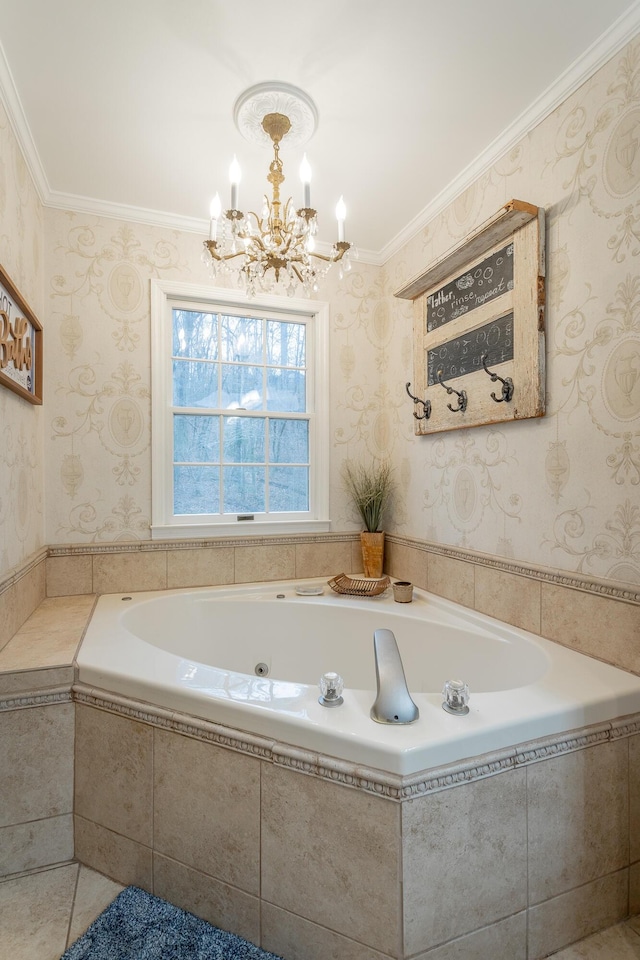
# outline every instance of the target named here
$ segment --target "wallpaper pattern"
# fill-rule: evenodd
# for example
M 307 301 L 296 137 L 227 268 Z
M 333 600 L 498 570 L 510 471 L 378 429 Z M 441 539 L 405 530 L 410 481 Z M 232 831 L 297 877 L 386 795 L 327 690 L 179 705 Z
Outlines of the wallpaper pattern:
M 385 289 L 389 294 L 514 196 L 547 208 L 547 412 L 544 419 L 415 438 L 410 429 L 394 437 L 393 458 L 408 480 L 396 518 L 399 530 L 439 542 L 620 581 L 640 583 L 640 41 L 636 40 L 624 49 L 434 221 L 385 267 Z M 402 379 L 409 368 L 401 351 L 394 352 L 395 379 Z M 407 322 L 405 304 L 394 303 L 394 320 L 399 328 Z
M 201 238 L 188 234 L 51 210 L 46 213 L 49 322 L 52 333 L 47 366 L 48 424 L 46 441 L 48 543 L 122 541 L 149 538 L 151 513 L 150 352 L 150 278 L 160 278 L 214 285 L 201 261 Z M 352 526 L 339 478 L 341 461 L 364 442 L 372 457 L 384 456 L 388 443 L 385 403 L 378 391 L 378 371 L 375 364 L 377 340 L 391 335 L 390 317 L 378 305 L 382 295 L 380 269 L 357 264 L 342 284 L 333 276 L 322 290 L 332 304 L 331 361 L 332 432 L 336 442 L 331 470 L 332 512 L 337 530 Z M 370 331 L 371 318 L 379 318 Z
M 321 294 L 331 303 L 331 507 L 335 530 L 358 528 L 339 480 L 344 457 L 392 458 L 398 490 L 387 529 L 481 552 L 632 583 L 640 582 L 640 83 L 640 40 L 624 49 L 381 268 L 359 264 L 342 280 L 332 273 Z M 46 541 L 51 543 L 129 540 L 149 537 L 151 483 L 150 456 L 149 278 L 209 282 L 200 258 L 201 238 L 179 232 L 47 209 L 45 217 L 47 350 L 46 355 Z M 412 304 L 394 298 L 393 291 L 514 196 L 547 209 L 547 414 L 543 419 L 416 438 L 405 383 L 412 378 Z M 25 435 L 23 461 L 35 456 Z
M 4 387 L 0 387 L 0 576 L 17 566 L 43 545 L 44 530 L 42 477 L 43 473 L 42 446 L 44 416 L 42 408 L 31 404 Z M 43 322 L 42 295 L 42 209 L 22 155 L 3 106 L 0 101 L 0 263 L 38 317 Z

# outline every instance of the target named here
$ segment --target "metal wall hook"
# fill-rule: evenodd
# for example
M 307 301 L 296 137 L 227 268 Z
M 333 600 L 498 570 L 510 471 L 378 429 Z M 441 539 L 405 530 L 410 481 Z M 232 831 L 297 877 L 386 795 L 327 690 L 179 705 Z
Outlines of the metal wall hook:
M 414 405 L 421 404 L 423 407 L 423 413 L 421 414 L 414 410 L 413 415 L 417 420 L 426 419 L 427 421 L 430 417 L 432 408 L 430 399 L 422 400 L 414 395 L 409 391 L 410 382 L 407 382 L 405 387 L 407 393 L 414 403 Z
M 454 407 L 449 403 L 446 405 L 451 412 L 465 412 L 468 403 L 468 399 L 466 391 L 458 391 L 454 388 L 446 385 L 442 380 L 442 370 L 439 370 L 436 375 L 438 383 L 446 390 L 449 395 L 456 394 L 458 398 L 458 406 Z
M 485 371 L 490 377 L 492 382 L 500 381 L 502 384 L 502 396 L 497 397 L 495 392 L 490 393 L 492 398 L 495 402 L 509 402 L 513 399 L 514 387 L 512 378 L 503 378 L 488 368 L 487 363 L 488 355 L 484 354 L 481 359 Z

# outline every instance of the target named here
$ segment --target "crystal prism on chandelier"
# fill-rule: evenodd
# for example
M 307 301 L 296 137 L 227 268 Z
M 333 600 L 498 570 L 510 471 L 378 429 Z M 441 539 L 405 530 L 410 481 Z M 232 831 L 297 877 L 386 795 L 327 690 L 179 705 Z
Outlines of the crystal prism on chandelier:
M 340 275 L 349 270 L 354 252 L 351 244 L 345 240 L 346 209 L 341 196 L 336 208 L 338 238 L 326 255 L 315 250 L 317 231 L 317 212 L 311 207 L 310 194 L 311 171 L 305 153 L 300 169 L 303 191 L 303 205 L 297 209 L 290 197 L 284 204 L 280 198 L 280 188 L 284 180 L 283 165 L 279 155 L 280 143 L 292 127 L 289 117 L 279 112 L 269 112 L 262 119 L 261 126 L 273 144 L 274 155 L 267 178 L 272 188 L 271 199 L 265 194 L 260 215 L 252 211 L 245 214 L 239 208 L 240 168 L 235 157 L 230 169 L 231 189 L 231 207 L 223 212 L 218 194 L 211 203 L 210 235 L 204 246 L 203 259 L 211 268 L 214 279 L 234 273 L 249 297 L 253 297 L 258 291 L 270 292 L 279 287 L 292 297 L 300 284 L 307 295 L 314 294 L 333 263 L 340 262 Z

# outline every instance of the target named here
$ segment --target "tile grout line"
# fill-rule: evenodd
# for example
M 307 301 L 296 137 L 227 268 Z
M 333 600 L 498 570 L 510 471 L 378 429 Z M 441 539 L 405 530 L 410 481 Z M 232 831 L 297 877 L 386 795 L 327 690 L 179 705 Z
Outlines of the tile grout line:
M 78 891 L 80 870 L 80 864 L 76 862 L 76 876 L 74 886 L 74 888 L 69 915 L 65 940 L 65 951 L 70 945 L 70 939 Z

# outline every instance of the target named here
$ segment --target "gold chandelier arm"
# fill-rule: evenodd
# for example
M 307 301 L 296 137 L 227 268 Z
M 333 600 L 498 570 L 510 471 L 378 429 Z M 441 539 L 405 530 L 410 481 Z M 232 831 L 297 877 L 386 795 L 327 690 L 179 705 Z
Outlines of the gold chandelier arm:
M 336 253 L 331 255 L 324 255 L 314 251 L 309 253 L 309 256 L 331 263 L 339 262 L 347 251 L 351 248 L 351 243 L 344 241 L 338 241 L 335 245 L 336 249 Z
M 227 261 L 239 256 L 245 256 L 246 254 L 245 250 L 240 250 L 234 253 L 228 253 L 222 254 L 218 252 L 217 247 L 218 246 L 217 241 L 205 240 L 204 245 L 209 252 L 212 258 L 217 261 Z

